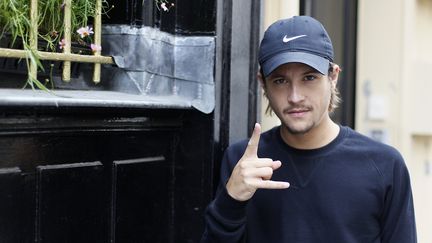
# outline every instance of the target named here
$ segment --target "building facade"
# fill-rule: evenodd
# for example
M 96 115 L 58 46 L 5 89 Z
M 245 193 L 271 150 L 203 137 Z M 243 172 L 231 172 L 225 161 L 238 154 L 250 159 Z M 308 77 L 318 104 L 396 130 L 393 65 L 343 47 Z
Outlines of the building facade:
M 264 1 L 263 26 L 267 26 L 278 18 L 287 17 L 298 14 L 309 14 L 321 20 L 329 30 L 330 35 L 335 46 L 336 62 L 340 64 L 344 73 L 348 67 L 350 74 L 339 80 L 338 85 L 342 92 L 342 107 L 344 115 L 334 117 L 339 123 L 353 127 L 360 132 L 397 148 L 403 155 L 411 175 L 419 242 L 432 242 L 432 234 L 429 229 L 432 222 L 432 211 L 429 206 L 432 200 L 432 116 L 429 111 L 432 100 L 429 94 L 432 89 L 432 81 L 427 72 L 432 68 L 432 47 L 429 43 L 432 36 L 432 2 L 428 0 L 368 1 L 325 1 L 319 9 L 320 1 L 301 0 L 299 1 Z M 266 129 L 278 124 L 277 119 L 264 114 L 266 102 L 263 98 L 261 115 Z M 340 47 L 354 45 L 356 50 L 340 53 L 348 50 Z M 354 18 L 356 25 L 347 25 Z M 344 82 L 353 82 L 347 86 L 343 86 Z M 352 6 L 347 6 L 347 2 L 351 2 Z M 355 60 L 348 60 L 351 55 Z M 340 43 L 346 41 L 351 43 Z

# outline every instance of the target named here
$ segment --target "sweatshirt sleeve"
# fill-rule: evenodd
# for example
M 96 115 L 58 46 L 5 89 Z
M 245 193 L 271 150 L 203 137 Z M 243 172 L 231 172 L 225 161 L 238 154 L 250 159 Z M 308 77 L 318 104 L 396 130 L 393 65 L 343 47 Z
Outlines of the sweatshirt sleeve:
M 209 205 L 206 210 L 205 217 L 205 230 L 201 242 L 213 242 L 234 243 L 243 242 L 244 235 L 246 224 L 246 210 L 247 202 L 243 202 L 235 200 L 227 193 L 226 184 L 231 174 L 233 168 L 240 157 L 235 155 L 230 147 L 225 153 L 221 166 L 221 172 L 220 181 L 215 198 Z
M 409 243 L 413 243 L 417 242 L 415 220 L 412 194 L 410 182 L 410 177 L 407 169 L 402 157 L 398 154 L 392 169 L 385 176 L 387 180 L 385 200 L 381 220 L 381 227 L 382 231 L 381 236 L 381 242 L 386 243 L 396 243 L 400 242 Z

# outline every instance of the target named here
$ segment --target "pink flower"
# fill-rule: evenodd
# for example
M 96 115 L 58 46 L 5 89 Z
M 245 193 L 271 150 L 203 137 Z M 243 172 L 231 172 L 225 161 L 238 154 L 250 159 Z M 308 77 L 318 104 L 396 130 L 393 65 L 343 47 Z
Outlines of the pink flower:
M 95 52 L 103 50 L 101 49 L 103 48 L 99 45 L 93 44 L 90 45 L 92 51 Z
M 77 30 L 77 32 L 81 37 L 82 38 L 89 36 L 94 33 L 91 27 L 87 26 L 86 27 L 82 27 Z
M 160 6 L 164 11 L 168 11 L 169 10 L 168 7 L 167 7 L 165 2 L 163 2 L 163 4 L 162 2 Z
M 66 43 L 65 39 L 63 38 L 59 43 L 59 48 L 62 49 L 65 47 Z

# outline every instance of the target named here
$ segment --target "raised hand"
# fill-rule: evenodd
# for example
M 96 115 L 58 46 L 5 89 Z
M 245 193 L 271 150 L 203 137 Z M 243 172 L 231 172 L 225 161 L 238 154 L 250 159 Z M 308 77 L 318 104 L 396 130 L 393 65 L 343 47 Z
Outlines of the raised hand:
M 270 180 L 274 170 L 278 169 L 281 165 L 281 161 L 274 161 L 269 158 L 258 158 L 257 153 L 261 132 L 261 128 L 260 124 L 256 123 L 251 137 L 243 155 L 234 168 L 226 186 L 228 194 L 233 198 L 239 201 L 245 201 L 250 199 L 254 194 L 258 188 L 269 189 L 283 189 L 288 188 L 290 184 L 288 182 L 276 181 Z

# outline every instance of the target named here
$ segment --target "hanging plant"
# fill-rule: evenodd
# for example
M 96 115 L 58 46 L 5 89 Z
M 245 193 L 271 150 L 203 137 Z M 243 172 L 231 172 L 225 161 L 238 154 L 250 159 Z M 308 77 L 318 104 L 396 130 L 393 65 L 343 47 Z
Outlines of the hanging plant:
M 30 19 L 31 9 L 30 4 L 30 0 L 9 0 L 5 1 L 0 1 L 0 39 L 6 38 L 10 38 L 11 48 L 18 46 L 25 50 L 27 54 L 26 62 L 28 68 L 30 61 L 40 69 L 44 69 L 39 58 L 38 53 L 32 50 L 30 43 L 31 32 L 33 28 L 37 28 L 37 37 L 42 46 L 37 47 L 45 51 L 54 52 L 61 51 L 66 44 L 64 37 L 65 31 L 64 18 L 65 0 L 38 0 L 38 6 L 37 13 L 38 19 L 37 26 L 32 26 Z M 71 0 L 71 13 L 70 17 L 71 25 L 71 40 L 74 44 L 86 49 L 94 51 L 100 51 L 100 46 L 93 44 L 91 35 L 93 33 L 89 25 L 96 13 L 96 0 Z M 45 86 L 36 79 L 32 79 L 29 75 L 28 84 L 33 88 L 35 86 L 45 90 Z M 107 0 L 102 0 L 102 14 L 106 14 L 113 6 L 109 6 Z M 85 33 L 81 32 L 87 30 L 89 30 Z
M 71 43 L 67 43 L 65 36 L 66 31 L 64 21 L 66 0 L 37 0 L 37 23 L 32 25 L 31 20 L 32 13 L 31 4 L 31 0 L 0 0 L 0 39 L 7 38 L 11 39 L 8 48 L 25 50 L 26 54 L 25 60 L 29 74 L 32 66 L 40 70 L 44 71 L 44 67 L 41 62 L 39 51 L 48 52 L 63 52 L 68 46 L 77 47 L 77 51 L 71 50 L 71 53 L 85 54 L 100 53 L 101 49 L 100 45 L 93 42 L 93 29 L 91 25 L 93 18 L 97 12 L 96 0 L 71 0 L 70 15 L 70 39 Z M 154 0 L 156 8 L 162 12 L 168 12 L 175 5 L 166 0 Z M 36 77 L 28 76 L 27 84 L 33 88 L 37 87 L 46 90 L 45 84 L 41 83 Z M 107 14 L 115 5 L 109 6 L 108 0 L 101 0 L 102 4 L 102 14 Z M 32 49 L 31 40 L 32 33 L 37 33 L 38 45 L 38 50 Z M 50 64 L 51 70 L 54 65 Z

